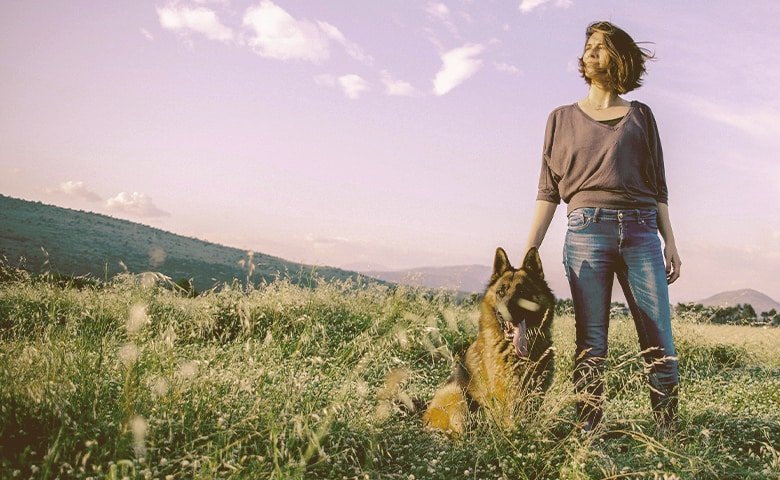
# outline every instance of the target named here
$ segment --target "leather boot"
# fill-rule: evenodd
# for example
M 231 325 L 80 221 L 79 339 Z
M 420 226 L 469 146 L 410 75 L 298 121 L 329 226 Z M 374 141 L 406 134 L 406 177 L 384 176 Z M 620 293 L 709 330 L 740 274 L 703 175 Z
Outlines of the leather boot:
M 579 401 L 576 404 L 576 409 L 577 421 L 582 431 L 589 432 L 594 430 L 600 423 L 603 417 L 603 411 L 601 407 L 602 399 L 600 398 L 594 398 L 589 402 Z
M 651 386 L 650 397 L 653 415 L 660 432 L 665 435 L 673 435 L 677 433 L 679 418 L 678 412 L 679 394 L 679 386 L 676 384 L 667 385 L 657 384 Z
M 603 418 L 604 384 L 603 378 L 604 362 L 602 358 L 592 358 L 584 359 L 577 364 L 573 373 L 574 387 L 576 394 L 586 397 L 576 403 L 576 409 L 577 421 L 583 431 L 591 431 L 596 428 Z

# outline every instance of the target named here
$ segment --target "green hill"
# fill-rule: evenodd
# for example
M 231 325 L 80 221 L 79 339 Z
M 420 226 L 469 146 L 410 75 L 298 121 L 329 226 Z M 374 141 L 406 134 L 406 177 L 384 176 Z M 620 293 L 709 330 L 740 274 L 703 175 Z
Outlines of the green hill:
M 196 289 L 205 290 L 221 283 L 247 279 L 249 260 L 247 251 L 175 234 L 144 225 L 99 214 L 63 208 L 0 195 L 0 256 L 5 256 L 8 262 L 36 273 L 48 271 L 67 276 L 89 275 L 99 279 L 109 278 L 126 270 L 132 273 L 151 271 L 163 273 L 176 281 L 183 278 L 192 280 Z M 308 279 L 315 267 L 286 261 L 280 258 L 255 252 L 251 261 L 255 266 L 251 278 L 252 282 L 269 281 L 280 275 Z M 356 277 L 357 273 L 329 267 L 316 267 L 316 273 L 326 280 Z

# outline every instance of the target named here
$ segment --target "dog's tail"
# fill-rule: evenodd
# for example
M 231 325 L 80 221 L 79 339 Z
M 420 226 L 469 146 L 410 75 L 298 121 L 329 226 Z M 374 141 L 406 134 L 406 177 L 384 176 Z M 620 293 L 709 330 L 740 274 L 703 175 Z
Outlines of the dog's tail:
M 469 407 L 469 403 L 465 393 L 461 386 L 454 382 L 448 382 L 436 392 L 430 404 L 423 415 L 423 423 L 428 428 L 444 431 L 456 436 L 462 434 L 465 428 Z

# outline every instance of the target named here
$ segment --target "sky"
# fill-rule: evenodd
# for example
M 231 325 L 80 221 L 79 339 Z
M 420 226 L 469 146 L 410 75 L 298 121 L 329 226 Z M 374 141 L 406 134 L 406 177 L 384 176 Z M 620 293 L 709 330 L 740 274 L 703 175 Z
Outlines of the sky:
M 550 110 L 585 97 L 588 88 L 575 70 L 589 22 L 609 19 L 656 53 L 643 87 L 624 96 L 650 105 L 657 119 L 664 152 L 671 219 L 683 264 L 680 279 L 669 289 L 672 302 L 699 300 L 727 289 L 754 288 L 780 301 L 780 61 L 780 2 L 687 1 L 481 0 L 297 0 L 45 1 L 0 2 L 0 194 L 129 219 L 176 233 L 310 264 L 381 269 L 492 263 L 495 248 L 502 245 L 517 264 L 522 258 L 535 201 L 545 123 Z M 561 253 L 565 228 L 565 205 L 560 205 L 540 252 L 549 279 L 563 279 Z

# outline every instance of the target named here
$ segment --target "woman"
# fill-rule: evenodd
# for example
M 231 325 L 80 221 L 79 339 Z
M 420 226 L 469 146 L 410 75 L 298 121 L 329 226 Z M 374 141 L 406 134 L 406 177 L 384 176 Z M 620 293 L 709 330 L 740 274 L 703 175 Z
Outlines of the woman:
M 676 354 L 672 338 L 668 286 L 679 277 L 681 263 L 670 222 L 662 150 L 654 117 L 648 106 L 636 101 L 627 101 L 619 96 L 639 87 L 645 70 L 644 62 L 653 56 L 638 46 L 626 32 L 608 22 L 596 22 L 587 27 L 585 48 L 580 61 L 580 73 L 590 87 L 587 96 L 575 103 L 557 108 L 550 114 L 546 128 L 542 166 L 534 217 L 528 240 L 528 248 L 540 245 L 561 199 L 568 204 L 568 228 L 564 248 L 564 264 L 574 304 L 576 329 L 576 352 L 573 378 L 575 390 L 582 399 L 577 405 L 578 418 L 584 430 L 591 431 L 602 419 L 603 372 L 607 351 L 608 325 L 613 280 L 616 275 L 624 292 L 634 319 L 645 361 L 649 364 L 650 399 L 655 418 L 663 432 L 676 429 L 678 394 L 678 378 Z M 658 231 L 664 239 L 663 255 Z

